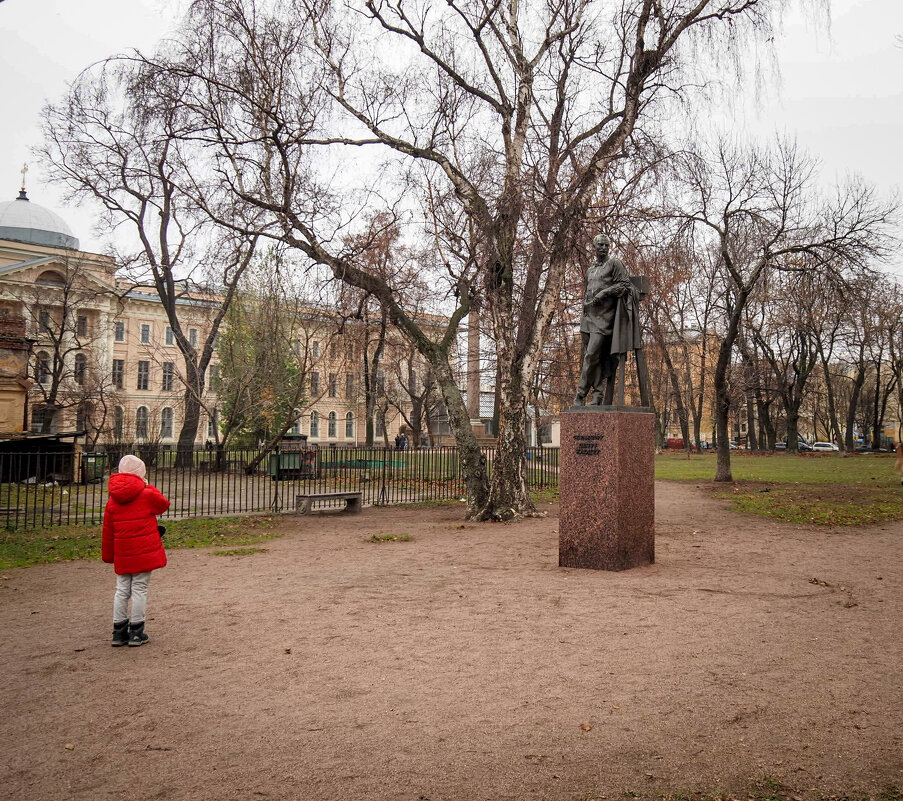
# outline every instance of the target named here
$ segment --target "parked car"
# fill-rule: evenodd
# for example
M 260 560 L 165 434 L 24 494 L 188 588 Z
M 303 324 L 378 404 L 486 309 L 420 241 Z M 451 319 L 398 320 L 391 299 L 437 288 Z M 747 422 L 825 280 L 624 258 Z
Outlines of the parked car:
M 807 443 L 800 435 L 797 441 L 797 448 L 798 452 L 809 452 L 813 450 L 812 446 Z M 786 450 L 787 444 L 787 438 L 786 435 L 781 438 L 781 441 L 776 444 L 775 449 L 778 450 Z
M 813 451 L 813 447 L 803 441 L 798 441 L 797 447 L 799 452 L 808 452 Z M 776 443 L 775 448 L 776 451 L 786 451 L 787 447 L 786 442 L 783 441 Z
M 835 444 L 828 442 L 818 441 L 812 444 L 812 451 L 824 451 L 835 452 L 839 451 L 839 447 Z

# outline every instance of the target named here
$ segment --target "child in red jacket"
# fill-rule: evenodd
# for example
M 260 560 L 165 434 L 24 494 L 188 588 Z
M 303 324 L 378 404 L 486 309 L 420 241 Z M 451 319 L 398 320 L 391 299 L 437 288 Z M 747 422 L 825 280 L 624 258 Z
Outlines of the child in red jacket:
M 144 631 L 148 583 L 152 570 L 166 566 L 167 560 L 156 516 L 165 512 L 171 504 L 158 489 L 147 484 L 145 463 L 135 455 L 126 455 L 120 460 L 117 473 L 111 476 L 109 483 L 110 496 L 105 509 L 102 533 L 102 560 L 114 564 L 117 583 L 113 606 L 113 647 L 127 646 L 136 647 L 148 642 L 148 635 Z M 131 598 L 131 617 L 127 610 Z

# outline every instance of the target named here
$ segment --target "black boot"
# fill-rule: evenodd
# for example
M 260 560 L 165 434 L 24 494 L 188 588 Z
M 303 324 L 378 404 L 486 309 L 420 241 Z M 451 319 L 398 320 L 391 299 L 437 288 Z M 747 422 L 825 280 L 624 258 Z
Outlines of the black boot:
M 119 647 L 127 645 L 129 641 L 129 621 L 127 620 L 113 623 L 113 634 L 111 644 L 112 647 Z
M 144 623 L 143 621 L 139 623 L 130 623 L 128 629 L 129 638 L 128 643 L 128 647 L 138 647 L 149 641 L 148 635 L 144 633 Z

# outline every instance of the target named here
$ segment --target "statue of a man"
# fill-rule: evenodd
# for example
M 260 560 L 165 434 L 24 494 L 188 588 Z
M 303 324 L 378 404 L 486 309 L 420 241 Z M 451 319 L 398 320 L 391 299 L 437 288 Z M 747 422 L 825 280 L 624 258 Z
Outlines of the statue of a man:
M 642 347 L 637 309 L 639 294 L 621 260 L 609 256 L 610 241 L 606 235 L 600 233 L 592 240 L 597 261 L 589 268 L 580 330 L 584 351 L 580 380 L 574 401 L 574 406 L 611 404 L 615 377 L 621 359 L 629 352 Z M 606 379 L 611 387 L 606 394 L 604 390 Z

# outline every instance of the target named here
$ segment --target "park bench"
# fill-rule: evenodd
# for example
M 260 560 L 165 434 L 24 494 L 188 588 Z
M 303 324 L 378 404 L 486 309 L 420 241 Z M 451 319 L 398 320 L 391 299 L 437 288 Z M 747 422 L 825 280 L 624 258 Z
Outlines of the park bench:
M 328 493 L 314 493 L 300 494 L 296 496 L 296 511 L 305 514 L 310 514 L 313 510 L 313 504 L 316 502 L 327 502 L 344 501 L 345 505 L 343 511 L 355 513 L 360 512 L 362 508 L 362 492 L 330 492 Z

